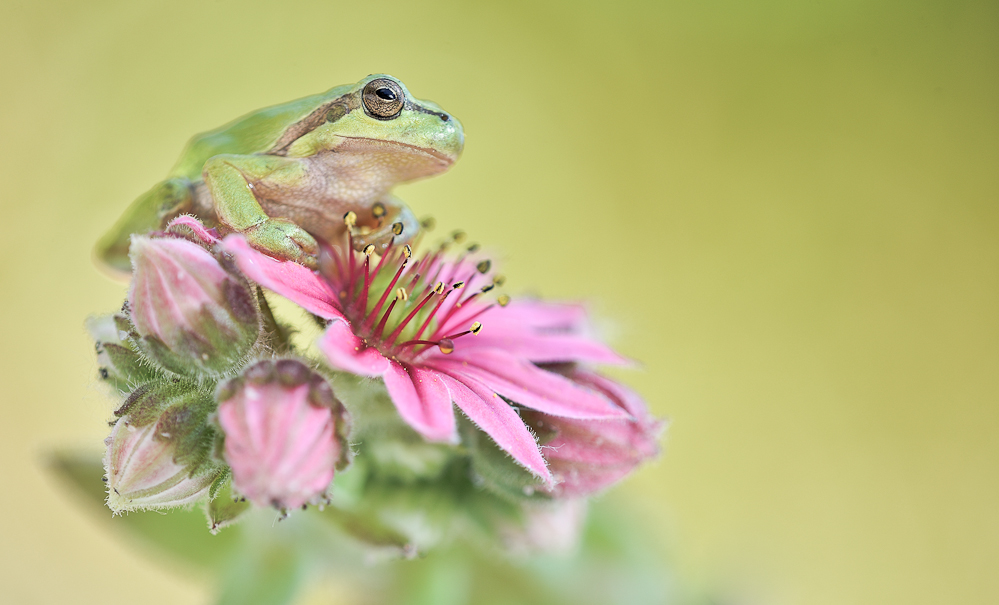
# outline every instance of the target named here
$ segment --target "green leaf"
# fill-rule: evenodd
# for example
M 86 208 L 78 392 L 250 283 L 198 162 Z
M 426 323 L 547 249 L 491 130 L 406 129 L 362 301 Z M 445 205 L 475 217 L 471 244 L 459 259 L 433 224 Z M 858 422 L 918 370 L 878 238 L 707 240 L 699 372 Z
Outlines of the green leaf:
M 401 555 L 412 551 L 411 540 L 407 536 L 389 527 L 383 523 L 372 514 L 363 512 L 352 512 L 329 506 L 321 514 L 323 518 L 334 523 L 348 535 L 353 538 L 371 546 L 398 548 Z
M 217 605 L 284 605 L 292 603 L 305 581 L 307 573 L 299 552 L 290 544 L 272 542 L 264 544 L 254 544 L 252 548 L 246 548 L 225 575 Z

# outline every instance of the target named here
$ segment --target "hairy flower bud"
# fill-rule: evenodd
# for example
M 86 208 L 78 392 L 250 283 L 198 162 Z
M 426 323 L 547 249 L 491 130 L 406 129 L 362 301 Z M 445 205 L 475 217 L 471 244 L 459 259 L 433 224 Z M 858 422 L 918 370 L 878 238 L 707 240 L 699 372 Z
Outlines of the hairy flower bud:
M 138 335 L 138 343 L 145 353 L 168 370 L 185 375 L 203 374 L 218 375 L 233 367 L 250 351 L 259 333 L 259 317 L 253 293 L 248 283 L 234 271 L 223 266 L 214 255 L 195 243 L 179 237 L 133 236 L 130 252 L 134 271 L 128 298 L 132 321 Z
M 218 393 L 218 422 L 225 434 L 224 457 L 232 468 L 233 489 L 259 506 L 273 506 L 280 509 L 293 509 L 309 503 L 317 503 L 324 497 L 336 469 L 345 467 L 350 454 L 346 439 L 349 429 L 346 412 L 325 380 L 299 361 L 287 359 L 276 361 L 265 360 L 247 367 L 240 376 L 220 386 Z
M 557 484 L 546 492 L 560 498 L 572 498 L 586 496 L 602 490 L 626 476 L 643 461 L 653 458 L 659 454 L 658 438 L 664 427 L 664 423 L 652 417 L 638 395 L 615 382 L 593 373 L 575 369 L 569 376 L 577 383 L 600 392 L 631 415 L 631 420 L 582 420 L 557 417 L 530 411 L 524 411 L 525 420 L 539 435 L 545 456 Z
M 210 396 L 201 392 L 191 383 L 169 381 L 165 383 L 140 386 L 115 414 L 119 417 L 105 443 L 107 448 L 104 460 L 108 490 L 107 505 L 116 512 L 146 509 L 165 509 L 189 504 L 204 496 L 219 470 L 210 460 L 209 455 L 214 438 L 214 429 L 205 422 L 213 403 Z

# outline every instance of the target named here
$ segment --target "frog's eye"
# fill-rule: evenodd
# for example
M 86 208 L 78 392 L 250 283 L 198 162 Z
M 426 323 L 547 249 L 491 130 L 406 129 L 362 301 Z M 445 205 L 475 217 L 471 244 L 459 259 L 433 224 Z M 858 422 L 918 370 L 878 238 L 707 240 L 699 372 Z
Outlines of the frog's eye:
M 382 120 L 393 119 L 399 115 L 405 102 L 405 95 L 400 85 L 393 80 L 382 78 L 369 82 L 365 87 L 362 94 L 362 99 L 366 110 L 371 116 Z

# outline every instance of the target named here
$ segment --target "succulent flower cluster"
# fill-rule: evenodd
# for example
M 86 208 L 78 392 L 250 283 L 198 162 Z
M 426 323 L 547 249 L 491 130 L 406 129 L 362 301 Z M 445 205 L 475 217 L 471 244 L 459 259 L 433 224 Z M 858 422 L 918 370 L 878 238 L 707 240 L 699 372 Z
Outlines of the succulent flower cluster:
M 119 397 L 105 456 L 108 506 L 115 512 L 203 505 L 213 533 L 254 507 L 273 507 L 284 513 L 313 505 L 326 510 L 360 538 L 402 534 L 402 541 L 423 549 L 446 535 L 456 515 L 490 520 L 499 539 L 521 535 L 520 545 L 544 542 L 545 532 L 559 534 L 548 542 L 571 542 L 557 527 L 577 528 L 584 497 L 601 491 L 656 454 L 663 423 L 653 418 L 637 394 L 591 369 L 595 365 L 627 362 L 593 337 L 582 306 L 512 299 L 496 292 L 504 284 L 487 259 L 458 233 L 438 248 L 422 252 L 396 242 L 356 249 L 351 234 L 358 218 L 348 212 L 345 241 L 320 243 L 318 270 L 263 255 L 236 234 L 223 238 L 191 217 L 181 216 L 161 232 L 133 236 L 130 250 L 133 273 L 127 301 L 118 314 L 90 320 L 102 377 Z M 263 291 L 292 300 L 323 327 L 314 353 L 290 338 L 296 327 L 277 320 Z M 431 523 L 443 498 L 456 513 L 443 523 Z

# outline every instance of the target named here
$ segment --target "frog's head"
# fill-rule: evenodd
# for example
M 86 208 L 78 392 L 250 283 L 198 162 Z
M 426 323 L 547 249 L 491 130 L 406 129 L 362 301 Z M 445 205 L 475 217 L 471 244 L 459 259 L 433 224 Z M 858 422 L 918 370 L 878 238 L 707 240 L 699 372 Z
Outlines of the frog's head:
M 459 158 L 464 142 L 463 130 L 459 121 L 432 102 L 416 99 L 400 81 L 388 75 L 374 74 L 351 86 L 334 89 L 323 105 L 312 116 L 322 124 L 295 142 L 290 151 L 294 155 L 309 155 L 323 149 L 342 153 L 384 174 L 388 181 L 402 182 L 438 174 L 448 169 Z

